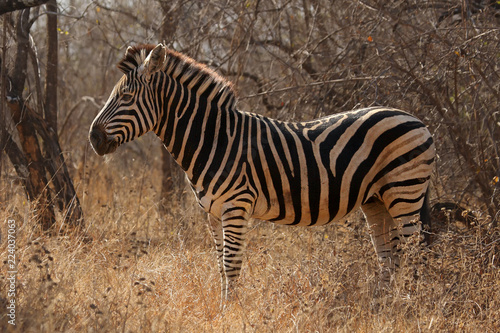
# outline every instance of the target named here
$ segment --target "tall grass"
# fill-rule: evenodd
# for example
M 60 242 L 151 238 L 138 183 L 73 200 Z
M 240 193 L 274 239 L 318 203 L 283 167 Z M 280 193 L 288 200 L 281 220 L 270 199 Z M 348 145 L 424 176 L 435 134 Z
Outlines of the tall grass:
M 13 197 L 0 213 L 0 219 L 14 218 L 18 223 L 16 252 L 18 261 L 16 326 L 8 325 L 3 309 L 0 330 L 7 332 L 345 332 L 500 332 L 499 228 L 487 232 L 481 222 L 469 228 L 463 228 L 451 221 L 435 232 L 433 244 L 425 250 L 409 243 L 405 263 L 387 289 L 379 285 L 377 261 L 362 214 L 353 214 L 345 224 L 314 228 L 285 227 L 252 220 L 245 261 L 235 300 L 220 310 L 220 279 L 205 216 L 189 192 L 169 200 L 169 213 L 163 217 L 158 214 L 160 168 L 155 145 L 146 139 L 146 156 L 140 156 L 131 149 L 123 148 L 107 162 L 91 154 L 84 158 L 77 183 L 85 194 L 83 201 L 86 217 L 86 229 L 78 231 L 61 228 L 63 235 L 51 238 L 38 230 L 36 214 L 21 197 Z M 2 310 L 6 305 L 7 266 L 4 261 L 0 280 Z M 3 259 L 7 258 L 6 242 L 3 237 L 0 252 Z

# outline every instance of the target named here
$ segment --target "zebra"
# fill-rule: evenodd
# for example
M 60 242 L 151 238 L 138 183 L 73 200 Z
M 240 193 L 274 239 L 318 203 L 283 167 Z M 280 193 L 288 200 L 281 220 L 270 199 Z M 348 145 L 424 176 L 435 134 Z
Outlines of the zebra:
M 214 240 L 221 280 L 221 300 L 232 299 L 243 261 L 248 220 L 252 218 L 288 225 L 313 226 L 338 221 L 360 207 L 370 228 L 370 236 L 383 271 L 392 271 L 400 265 L 400 245 L 429 222 L 427 202 L 429 184 L 435 157 L 435 146 L 430 132 L 422 122 L 406 112 L 386 107 L 371 107 L 335 114 L 307 122 L 288 122 L 275 120 L 259 114 L 239 111 L 236 107 L 236 95 L 232 84 L 212 70 L 185 55 L 159 44 L 130 46 L 117 66 L 124 74 L 113 89 L 107 101 L 92 123 L 89 133 L 89 140 L 97 155 L 111 154 L 121 145 L 152 131 L 161 139 L 165 147 L 184 171 L 199 205 L 208 215 L 210 230 Z

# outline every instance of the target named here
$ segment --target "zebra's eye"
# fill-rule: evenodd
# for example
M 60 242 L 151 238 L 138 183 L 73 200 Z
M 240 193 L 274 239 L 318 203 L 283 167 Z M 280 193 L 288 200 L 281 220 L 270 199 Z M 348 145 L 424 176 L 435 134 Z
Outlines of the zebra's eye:
M 129 102 L 133 99 L 134 95 L 132 93 L 128 92 L 124 92 L 121 97 L 121 100 L 124 102 Z

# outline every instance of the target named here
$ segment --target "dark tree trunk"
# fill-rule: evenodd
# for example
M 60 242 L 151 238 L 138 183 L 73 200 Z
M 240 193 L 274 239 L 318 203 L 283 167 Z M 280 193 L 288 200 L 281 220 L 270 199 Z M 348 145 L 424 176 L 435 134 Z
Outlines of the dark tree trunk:
M 58 43 L 57 20 L 57 5 L 56 0 L 50 0 L 46 5 L 48 14 L 47 29 L 47 63 L 45 87 L 44 119 L 36 122 L 39 124 L 39 133 L 43 138 L 47 170 L 51 176 L 54 186 L 56 194 L 56 201 L 60 210 L 66 210 L 66 216 L 65 220 L 72 224 L 76 224 L 83 216 L 80 204 L 65 162 L 59 142 L 57 130 L 58 101 L 57 97 L 58 83 Z
M 57 4 L 55 0 L 51 0 L 47 6 L 48 17 L 47 30 L 47 69 L 44 101 L 39 112 L 32 110 L 23 98 L 23 92 L 26 79 L 28 51 L 30 47 L 29 40 L 29 9 L 24 10 L 19 16 L 16 28 L 16 35 L 17 51 L 14 65 L 9 77 L 4 69 L 2 73 L 2 91 L 6 98 L 10 111 L 12 119 L 16 126 L 19 136 L 21 147 L 16 144 L 7 129 L 4 122 L 0 125 L 2 129 L 2 147 L 11 161 L 25 188 L 28 199 L 35 202 L 42 229 L 47 230 L 55 224 L 54 203 L 65 213 L 65 221 L 73 225 L 81 225 L 83 215 L 80 204 L 66 165 L 59 142 L 57 131 L 58 42 L 57 27 Z M 39 140 L 39 136 L 43 143 L 43 155 Z M 50 182 L 46 179 L 49 174 Z M 39 76 L 34 79 L 40 80 Z
M 28 177 L 26 189 L 29 199 L 35 202 L 37 213 L 40 219 L 41 226 L 45 230 L 49 229 L 55 221 L 55 216 L 51 201 L 45 170 L 44 163 L 39 144 L 33 124 L 30 120 L 22 96 L 27 69 L 27 59 L 29 43 L 29 9 L 25 9 L 19 16 L 16 28 L 17 46 L 17 51 L 14 70 L 12 71 L 11 90 L 7 95 L 7 99 L 12 119 L 16 125 L 24 155 L 28 172 Z M 18 155 L 16 158 L 18 162 L 23 159 Z
M 26 157 L 27 173 L 28 177 L 26 187 L 27 194 L 29 199 L 34 202 L 41 225 L 43 230 L 48 230 L 55 222 L 55 217 L 53 208 L 51 204 L 51 199 L 44 167 L 44 163 L 35 129 L 29 118 L 27 107 L 21 98 L 11 98 L 7 98 L 12 118 L 16 125 L 20 140 L 24 156 L 20 156 L 19 151 L 9 145 L 8 156 L 15 158 L 10 160 L 17 166 L 16 170 L 21 171 L 21 178 L 25 174 L 18 164 L 24 162 L 22 157 Z
M 50 129 L 57 135 L 57 117 L 58 105 L 57 101 L 58 75 L 58 43 L 57 20 L 57 5 L 56 0 L 49 0 L 46 6 L 46 9 L 48 13 L 47 17 L 47 64 L 46 71 L 44 117 Z

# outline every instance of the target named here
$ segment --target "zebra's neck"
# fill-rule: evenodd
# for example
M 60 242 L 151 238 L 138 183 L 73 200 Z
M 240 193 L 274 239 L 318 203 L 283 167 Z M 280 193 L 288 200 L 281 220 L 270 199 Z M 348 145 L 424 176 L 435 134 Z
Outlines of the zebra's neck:
M 218 146 L 225 149 L 232 143 L 236 131 L 237 123 L 241 122 L 243 114 L 235 109 L 233 91 L 220 89 L 220 85 L 208 80 L 191 84 L 192 80 L 186 79 L 182 81 L 167 77 L 159 93 L 159 106 L 161 111 L 155 132 L 176 161 L 186 173 L 192 184 L 196 184 L 202 174 L 207 174 L 213 161 L 218 159 L 217 154 L 222 152 L 217 151 Z

